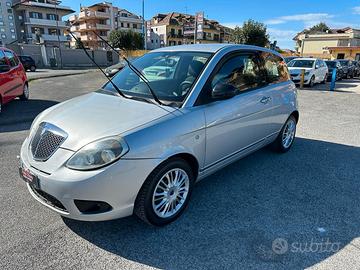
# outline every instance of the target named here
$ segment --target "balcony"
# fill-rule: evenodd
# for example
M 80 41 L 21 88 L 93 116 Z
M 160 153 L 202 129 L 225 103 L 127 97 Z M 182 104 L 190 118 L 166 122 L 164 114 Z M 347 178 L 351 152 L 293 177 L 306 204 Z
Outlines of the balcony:
M 79 31 L 80 27 L 78 26 L 71 26 L 70 29 L 71 32 L 74 32 Z
M 81 25 L 80 23 L 79 30 L 96 30 L 96 24 L 94 24 L 82 23 Z
M 43 26 L 56 27 L 58 22 L 58 27 L 66 27 L 66 23 L 63 21 L 57 21 L 53 20 L 41 19 L 30 18 L 24 23 L 27 24 L 39 26 Z
M 76 21 L 78 19 L 77 15 L 72 15 L 70 16 L 69 17 L 69 21 L 72 22 Z
M 102 24 L 97 23 L 96 25 L 96 29 L 103 30 L 111 30 L 111 26 L 110 25 Z
M 56 35 L 42 34 L 40 38 L 40 40 L 42 40 L 46 42 L 47 41 L 56 41 L 57 43 L 58 39 L 58 36 Z M 68 40 L 66 36 L 61 35 L 59 36 L 60 42 L 67 42 Z M 32 34 L 31 37 L 34 40 L 36 40 L 36 35 L 34 34 Z
M 106 12 L 94 11 L 87 10 L 89 11 L 84 11 L 80 12 L 78 16 L 79 20 L 86 19 L 92 19 L 90 18 L 97 19 L 109 19 L 110 17 L 110 12 Z

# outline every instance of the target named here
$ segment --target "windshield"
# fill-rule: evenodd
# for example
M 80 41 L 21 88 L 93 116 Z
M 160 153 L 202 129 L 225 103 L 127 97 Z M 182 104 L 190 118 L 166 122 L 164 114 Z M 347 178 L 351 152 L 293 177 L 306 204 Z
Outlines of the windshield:
M 330 68 L 335 68 L 336 66 L 336 62 L 332 61 L 326 61 L 327 66 Z
M 315 61 L 316 60 L 293 60 L 288 63 L 288 67 L 307 68 L 312 68 Z
M 347 66 L 349 63 L 349 61 L 339 61 L 342 66 Z
M 149 53 L 135 60 L 132 64 L 140 71 L 141 71 L 148 81 L 152 89 L 158 98 L 168 104 L 174 104 L 182 103 L 202 70 L 211 56 L 211 53 L 197 52 L 156 52 Z M 115 85 L 126 95 L 136 97 L 153 98 L 146 84 L 127 66 L 118 73 L 112 80 Z M 111 83 L 107 83 L 103 88 L 107 90 L 116 91 Z

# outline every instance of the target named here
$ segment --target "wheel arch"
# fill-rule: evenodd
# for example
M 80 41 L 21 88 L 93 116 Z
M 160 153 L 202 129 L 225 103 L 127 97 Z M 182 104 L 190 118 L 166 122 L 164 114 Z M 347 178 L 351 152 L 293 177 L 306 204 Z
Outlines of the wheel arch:
M 290 115 L 290 116 L 294 116 L 296 120 L 296 123 L 298 123 L 299 119 L 299 112 L 300 111 L 297 110 L 293 111 Z

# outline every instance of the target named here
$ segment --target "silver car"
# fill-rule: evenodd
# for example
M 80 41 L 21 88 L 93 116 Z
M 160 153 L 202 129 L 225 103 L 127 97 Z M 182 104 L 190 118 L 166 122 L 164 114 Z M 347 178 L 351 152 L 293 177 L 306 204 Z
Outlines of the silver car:
M 264 48 L 252 46 L 225 44 L 187 45 L 163 48 L 153 51 L 134 61 L 133 65 L 143 76 L 127 65 L 99 90 L 67 101 L 45 110 L 33 122 L 29 135 L 22 145 L 20 157 L 20 174 L 27 184 L 29 192 L 36 200 L 56 212 L 68 218 L 90 221 L 110 220 L 135 214 L 149 224 L 161 226 L 173 221 L 182 213 L 188 203 L 195 183 L 231 163 L 269 144 L 279 152 L 287 152 L 293 144 L 299 116 L 296 87 L 290 79 L 287 67 L 282 57 L 277 53 Z M 143 70 L 151 70 L 161 61 L 165 73 L 157 72 L 151 75 L 151 80 L 147 81 Z

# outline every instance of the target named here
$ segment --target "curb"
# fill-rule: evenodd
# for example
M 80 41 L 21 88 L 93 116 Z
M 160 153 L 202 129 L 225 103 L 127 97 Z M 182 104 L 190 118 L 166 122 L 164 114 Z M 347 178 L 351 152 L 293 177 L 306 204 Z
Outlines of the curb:
M 94 72 L 93 70 L 87 70 L 87 71 L 72 73 L 65 73 L 61 74 L 47 75 L 41 76 L 34 78 L 32 78 L 28 79 L 28 82 L 34 81 L 42 79 L 50 78 L 63 77 L 70 76 L 79 75 L 87 73 Z

